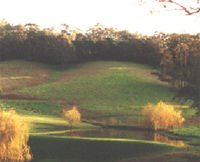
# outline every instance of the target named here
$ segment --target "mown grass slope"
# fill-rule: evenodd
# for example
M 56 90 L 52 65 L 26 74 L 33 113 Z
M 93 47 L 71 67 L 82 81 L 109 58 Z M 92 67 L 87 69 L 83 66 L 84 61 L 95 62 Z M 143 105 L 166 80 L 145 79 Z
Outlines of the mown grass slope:
M 23 114 L 25 119 L 31 123 L 31 135 L 30 142 L 35 159 L 42 161 L 50 161 L 60 161 L 66 159 L 73 161 L 95 161 L 97 156 L 101 161 L 114 161 L 126 158 L 137 158 L 143 156 L 150 156 L 172 150 L 176 147 L 167 145 L 149 142 L 133 140 L 121 140 L 123 139 L 114 140 L 110 139 L 70 138 L 55 136 L 49 136 L 49 134 L 62 133 L 66 131 L 68 125 L 64 120 L 60 118 L 60 114 L 62 107 L 66 107 L 72 104 L 77 104 L 82 114 L 82 118 L 90 121 L 95 120 L 108 124 L 121 125 L 132 125 L 142 126 L 142 118 L 141 111 L 148 102 L 155 103 L 161 100 L 171 103 L 175 93 L 169 89 L 168 85 L 158 80 L 157 77 L 150 73 L 158 71 L 149 66 L 125 62 L 102 61 L 85 63 L 68 67 L 49 66 L 31 62 L 19 61 L 10 61 L 0 63 L 1 71 L 1 79 L 7 80 L 7 83 L 0 82 L 1 92 L 1 98 L 7 94 L 13 94 L 28 97 L 20 99 L 10 98 L 0 100 L 0 104 L 8 108 L 14 107 L 19 114 Z M 74 127 L 82 130 L 91 129 L 95 129 L 95 126 L 84 123 L 80 123 Z M 105 150 L 103 148 L 110 148 Z
M 126 124 L 131 125 L 135 123 L 138 123 L 141 118 L 141 108 L 149 102 L 155 103 L 161 100 L 168 102 L 172 102 L 172 98 L 174 97 L 175 93 L 170 90 L 166 83 L 159 81 L 156 76 L 151 74 L 152 72 L 156 72 L 157 70 L 149 66 L 125 62 L 115 62 L 111 61 L 107 62 L 103 61 L 94 62 L 86 63 L 60 69 L 52 66 L 39 66 L 48 70 L 48 76 L 49 80 L 45 81 L 41 84 L 30 87 L 25 87 L 15 90 L 14 93 L 37 97 L 47 99 L 56 102 L 63 106 L 67 106 L 71 104 L 76 104 L 79 106 L 80 110 L 85 118 L 90 119 L 94 118 L 100 121 L 111 120 L 108 118 L 120 116 L 120 119 L 111 124 Z M 53 111 L 52 106 L 44 106 L 43 110 L 48 109 L 45 113 L 54 113 L 55 114 L 59 112 L 58 107 L 55 106 Z

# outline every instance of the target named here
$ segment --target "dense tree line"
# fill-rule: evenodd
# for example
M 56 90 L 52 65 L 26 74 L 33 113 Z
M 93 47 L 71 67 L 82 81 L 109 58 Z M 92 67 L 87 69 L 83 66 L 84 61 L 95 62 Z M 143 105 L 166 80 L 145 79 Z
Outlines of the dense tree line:
M 55 33 L 50 29 L 40 29 L 37 25 L 33 24 L 26 24 L 25 26 L 19 25 L 12 25 L 4 21 L 2 21 L 0 25 L 0 60 L 18 59 L 22 59 L 38 61 L 47 63 L 60 64 L 65 64 L 76 59 L 76 57 L 74 54 L 74 48 L 69 35 L 62 33 Z
M 42 29 L 35 24 L 17 25 L 12 25 L 5 21 L 0 21 L 0 61 L 14 59 L 24 59 L 52 64 L 65 65 L 86 61 L 95 60 L 110 60 L 129 61 L 147 64 L 161 67 L 161 77 L 171 83 L 175 88 L 179 90 L 180 94 L 187 98 L 195 100 L 195 106 L 200 107 L 200 34 L 193 35 L 185 34 L 169 34 L 157 33 L 153 36 L 149 37 L 130 33 L 127 31 L 119 31 L 113 28 L 106 28 L 99 24 L 94 26 L 84 33 L 77 30 L 72 29 L 67 25 L 63 25 L 63 29 L 59 31 L 55 31 L 54 29 Z
M 161 58 L 159 52 L 156 51 L 155 45 L 149 38 L 141 37 L 138 35 L 132 34 L 126 31 L 118 31 L 112 28 L 106 28 L 98 24 L 91 28 L 85 33 L 82 33 L 76 30 L 70 30 L 68 25 L 64 25 L 64 29 L 58 32 L 51 29 L 40 29 L 37 25 L 33 24 L 19 25 L 12 25 L 4 21 L 0 22 L 0 60 L 19 59 L 23 59 L 43 62 L 45 63 L 67 65 L 65 64 L 84 61 L 93 60 L 125 60 L 143 63 L 147 63 L 153 65 L 159 65 L 160 59 Z

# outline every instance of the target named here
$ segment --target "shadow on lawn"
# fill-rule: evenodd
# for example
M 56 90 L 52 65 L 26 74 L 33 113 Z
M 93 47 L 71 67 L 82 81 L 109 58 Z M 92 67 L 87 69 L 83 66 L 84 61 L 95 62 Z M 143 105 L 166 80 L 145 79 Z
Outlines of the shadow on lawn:
M 149 142 L 129 140 L 112 140 L 108 139 L 84 138 L 68 138 L 52 136 L 31 136 L 29 142 L 32 150 L 33 156 L 33 162 L 39 162 L 39 161 L 43 162 L 47 159 L 56 159 L 53 161 L 63 162 L 61 161 L 70 162 L 112 162 L 123 159 L 130 158 L 135 158 L 152 155 L 158 154 L 170 151 L 176 148 L 176 147 L 163 144 L 158 144 Z

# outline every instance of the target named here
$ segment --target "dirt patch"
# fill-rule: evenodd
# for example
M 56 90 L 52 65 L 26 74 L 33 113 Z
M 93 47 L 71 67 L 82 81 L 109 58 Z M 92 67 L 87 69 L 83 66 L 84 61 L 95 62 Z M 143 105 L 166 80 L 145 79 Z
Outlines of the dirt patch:
M 0 95 L 0 99 L 7 100 L 48 100 L 46 99 L 40 98 L 28 96 L 19 95 L 15 94 L 3 94 L 5 95 Z

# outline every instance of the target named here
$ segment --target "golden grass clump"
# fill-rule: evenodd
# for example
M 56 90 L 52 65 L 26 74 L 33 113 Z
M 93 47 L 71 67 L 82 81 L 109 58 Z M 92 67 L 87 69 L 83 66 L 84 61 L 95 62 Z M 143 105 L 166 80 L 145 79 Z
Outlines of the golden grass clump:
M 149 104 L 144 108 L 143 113 L 145 117 L 146 122 L 149 127 L 154 130 L 163 130 L 172 128 L 176 128 L 181 127 L 185 119 L 182 117 L 181 112 L 182 111 L 177 110 L 171 105 L 165 103 L 161 101 L 155 105 L 151 104 Z
M 65 118 L 65 121 L 66 119 L 71 126 L 73 126 L 71 125 L 77 122 L 80 122 L 81 116 L 80 112 L 78 111 L 77 106 L 73 105 L 75 106 L 72 106 L 72 108 L 68 110 L 66 109 L 64 109 L 62 110 L 64 118 Z
M 28 125 L 22 121 L 22 117 L 16 114 L 15 110 L 11 109 L 7 111 L 1 110 L 0 108 L 0 161 L 24 161 L 28 161 L 32 159 L 31 153 L 30 152 L 30 148 L 27 144 L 28 138 L 29 137 L 28 132 Z

